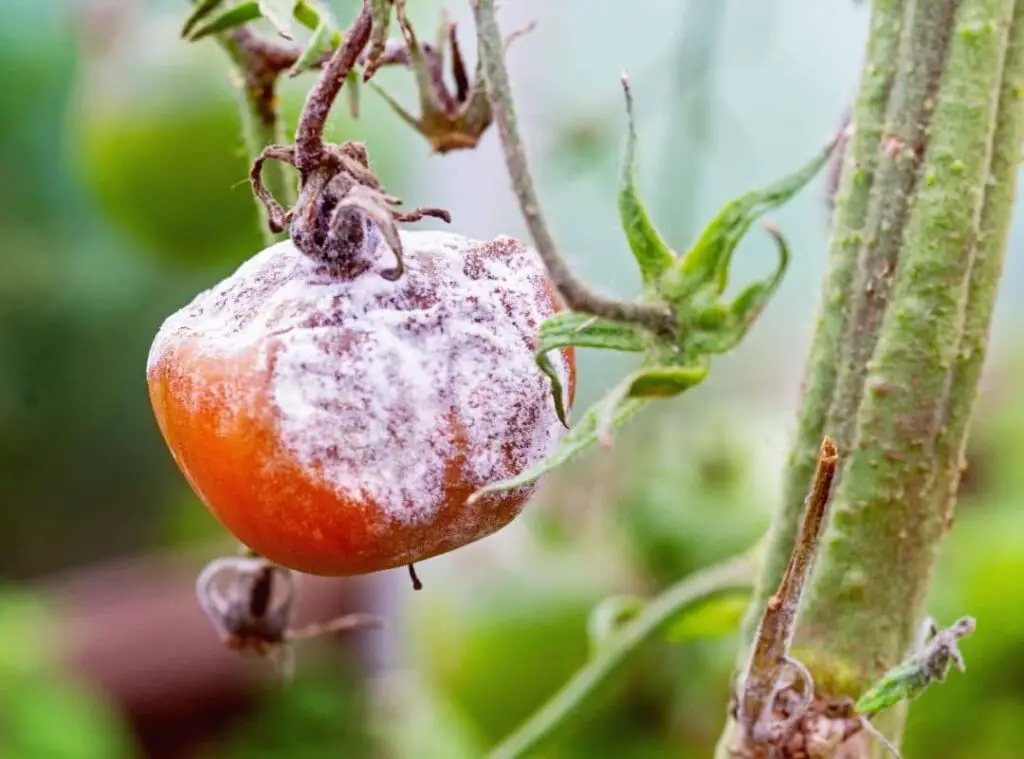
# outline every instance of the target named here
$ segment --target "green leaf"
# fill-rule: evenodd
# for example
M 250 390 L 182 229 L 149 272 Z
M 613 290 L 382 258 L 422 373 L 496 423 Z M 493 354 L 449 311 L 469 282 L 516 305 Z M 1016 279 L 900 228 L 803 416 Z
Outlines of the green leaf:
M 596 657 L 608 641 L 620 627 L 640 614 L 646 606 L 646 602 L 637 596 L 627 595 L 606 597 L 594 607 L 588 619 L 587 628 L 591 659 Z
M 319 11 L 304 1 L 300 0 L 295 6 L 294 15 L 300 24 L 314 30 L 306 46 L 289 72 L 291 78 L 315 67 L 318 62 L 329 52 L 340 46 L 343 37 L 329 13 Z
M 628 126 L 627 144 L 619 197 L 620 218 L 631 250 L 640 268 L 644 285 L 650 285 L 659 281 L 666 270 L 676 263 L 676 257 L 664 241 L 654 226 L 639 196 L 636 184 L 636 136 L 633 101 L 628 82 L 624 75 L 622 82 L 625 95 Z
M 610 426 L 619 426 L 637 413 L 649 401 L 639 398 L 628 398 L 622 399 L 621 394 L 614 391 L 593 405 L 570 430 L 563 436 L 550 456 L 515 477 L 490 484 L 478 490 L 469 497 L 467 503 L 472 504 L 485 495 L 517 488 L 531 483 L 590 448 L 598 440 L 600 419 L 610 418 Z M 605 411 L 606 407 L 615 402 L 618 404 Z
M 293 37 L 293 33 L 291 21 L 299 0 L 258 0 L 258 4 L 262 14 L 277 30 L 280 35 L 290 41 Z
M 553 350 L 566 347 L 584 347 L 635 352 L 643 351 L 645 346 L 639 329 L 633 326 L 601 320 L 593 316 L 567 311 L 561 311 L 550 317 L 541 325 L 535 362 L 551 381 L 553 397 L 559 419 L 568 427 L 564 391 L 557 371 L 546 355 Z
M 222 4 L 223 0 L 200 0 L 194 7 L 192 12 L 185 21 L 181 31 L 181 36 L 187 39 L 194 28 L 198 23 L 215 10 Z
M 695 640 L 713 638 L 731 634 L 737 631 L 749 604 L 750 596 L 749 592 L 736 592 L 714 598 L 676 618 L 665 631 L 665 638 L 668 642 L 678 644 Z
M 246 2 L 228 9 L 215 17 L 204 25 L 194 31 L 189 38 L 190 41 L 196 41 L 211 35 L 239 27 L 261 18 L 261 13 L 257 2 Z
M 765 213 L 785 203 L 808 184 L 826 163 L 837 143 L 833 140 L 800 168 L 767 187 L 751 191 L 727 203 L 711 222 L 677 266 L 676 273 L 682 296 L 710 283 L 714 284 L 716 293 L 723 293 L 728 283 L 728 271 L 734 251 L 752 224 Z

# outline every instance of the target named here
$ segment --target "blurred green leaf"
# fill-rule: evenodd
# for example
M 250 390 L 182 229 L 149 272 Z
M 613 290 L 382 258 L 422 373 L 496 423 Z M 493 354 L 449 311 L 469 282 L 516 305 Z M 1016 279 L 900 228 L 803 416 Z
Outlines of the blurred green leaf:
M 292 18 L 296 7 L 301 0 L 258 0 L 259 9 L 262 14 L 277 30 L 279 34 L 289 40 L 293 38 Z
M 261 14 L 259 5 L 253 1 L 234 6 L 217 15 L 211 20 L 193 31 L 190 37 L 190 41 L 197 41 L 214 34 L 230 30 L 244 25 L 260 18 Z
M 47 604 L 33 596 L 0 588 L 0 756 L 21 759 L 129 759 L 136 755 L 127 728 L 100 697 L 66 675 L 57 646 L 60 620 Z
M 675 620 L 665 632 L 665 639 L 671 643 L 678 644 L 732 634 L 738 630 L 750 600 L 750 593 L 734 593 L 721 596 L 705 603 Z
M 224 0 L 202 0 L 195 4 L 192 12 L 188 17 L 183 25 L 181 32 L 182 37 L 188 38 L 191 32 L 196 26 L 201 21 L 209 15 L 221 5 Z
M 289 75 L 293 77 L 313 68 L 327 53 L 341 44 L 342 36 L 341 32 L 337 30 L 333 21 L 327 13 L 317 14 L 312 36 L 289 72 Z M 300 3 L 295 9 L 307 9 L 315 13 L 306 3 Z

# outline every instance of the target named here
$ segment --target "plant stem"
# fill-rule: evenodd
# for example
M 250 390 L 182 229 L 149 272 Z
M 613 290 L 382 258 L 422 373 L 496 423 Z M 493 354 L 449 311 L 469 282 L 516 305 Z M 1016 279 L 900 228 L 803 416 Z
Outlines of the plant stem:
M 625 666 L 632 655 L 642 646 L 656 639 L 683 613 L 721 594 L 751 588 L 755 568 L 749 557 L 741 556 L 689 576 L 666 590 L 635 618 L 613 633 L 607 647 L 572 677 L 566 685 L 523 725 L 488 754 L 488 759 L 516 759 L 530 755 L 578 717 L 592 697 L 617 673 Z
M 938 444 L 939 460 L 945 469 L 937 484 L 937 497 L 944 501 L 944 517 L 948 523 L 952 519 L 968 428 L 986 356 L 989 332 L 1004 260 L 1019 172 L 1021 144 L 1024 140 L 1024 0 L 1017 0 L 1006 55 L 989 176 L 979 229 L 979 240 L 974 253 L 963 332 L 954 368 L 946 414 Z
M 943 516 L 945 504 L 933 497 L 935 484 L 946 478 L 945 463 L 936 460 L 938 441 L 946 410 L 951 373 L 960 345 L 971 265 L 985 193 L 1013 0 L 961 0 L 931 126 L 931 137 L 911 206 L 891 295 L 865 381 L 866 392 L 856 414 L 857 435 L 836 493 L 831 526 L 800 617 L 795 655 L 810 667 L 820 688 L 833 696 L 856 696 L 901 658 L 913 638 L 946 522 Z
M 791 554 L 804 506 L 804 499 L 815 470 L 820 442 L 825 432 L 825 422 L 833 397 L 842 338 L 849 315 L 849 293 L 854 274 L 878 159 L 878 149 L 896 70 L 897 53 L 907 0 L 876 0 L 872 13 L 870 38 L 853 115 L 855 130 L 847 145 L 839 189 L 834 201 L 833 230 L 817 328 L 811 344 L 803 381 L 803 399 L 795 437 L 785 473 L 781 504 L 774 516 L 767 538 L 765 561 L 754 598 L 746 615 L 738 661 L 742 667 L 748 658 L 746 645 L 751 640 L 770 596 L 779 585 Z
M 943 70 L 954 16 L 959 0 L 930 0 L 907 4 L 898 57 L 899 66 L 889 105 L 866 223 L 861 237 L 852 295 L 855 304 L 840 343 L 840 358 L 833 401 L 827 419 L 826 428 L 841 450 L 849 450 L 855 433 L 856 411 L 860 403 L 867 368 L 887 306 L 902 242 L 909 204 L 917 179 L 921 159 L 927 147 L 929 126 L 935 96 Z
M 269 65 L 256 47 L 249 44 L 256 37 L 249 30 L 241 29 L 217 35 L 217 40 L 232 61 L 239 78 L 239 104 L 247 155 L 252 163 L 267 146 L 285 143 L 284 125 L 277 108 L 277 84 L 281 70 Z M 273 162 L 264 173 L 266 186 L 278 200 L 287 207 L 294 203 L 296 195 L 296 182 L 290 168 L 280 162 Z M 260 230 L 267 246 L 287 237 L 286 233 L 274 233 L 271 229 L 265 206 L 256 200 L 261 218 Z
M 627 302 L 610 299 L 593 292 L 573 274 L 559 251 L 541 208 L 530 171 L 525 148 L 518 127 L 509 79 L 504 60 L 504 43 L 496 17 L 494 0 L 472 0 L 477 33 L 479 53 L 494 119 L 499 131 L 510 178 L 525 221 L 538 252 L 562 298 L 571 310 L 589 314 L 614 321 L 637 324 L 659 334 L 671 334 L 675 328 L 675 316 L 666 304 L 633 301 Z

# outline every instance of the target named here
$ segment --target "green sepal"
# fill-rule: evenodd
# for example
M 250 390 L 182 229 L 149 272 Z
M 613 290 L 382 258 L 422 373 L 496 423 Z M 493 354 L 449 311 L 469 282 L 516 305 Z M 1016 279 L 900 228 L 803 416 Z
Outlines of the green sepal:
M 606 447 L 611 446 L 611 431 L 616 425 L 615 410 L 632 399 L 648 399 L 673 397 L 698 384 L 706 378 L 709 370 L 709 365 L 706 359 L 700 358 L 695 365 L 651 365 L 643 367 L 631 373 L 604 397 L 597 421 L 596 440 Z
M 217 9 L 217 7 L 223 3 L 223 0 L 200 0 L 195 6 L 183 25 L 181 32 L 182 37 L 188 39 L 192 31 L 198 24 L 201 21 Z
M 788 247 L 782 235 L 775 228 L 765 226 L 775 242 L 778 250 L 778 263 L 773 273 L 761 281 L 753 283 L 743 290 L 725 310 L 725 320 L 714 328 L 708 330 L 710 336 L 697 342 L 694 349 L 704 353 L 722 354 L 731 350 L 746 336 L 753 324 L 763 311 L 783 280 L 789 261 Z
M 701 383 L 707 376 L 710 368 L 707 360 L 703 358 L 696 359 L 693 365 L 669 366 L 650 366 L 636 372 L 629 378 L 628 397 L 665 398 L 673 397 Z
M 471 504 L 487 494 L 515 489 L 534 482 L 591 447 L 598 441 L 600 421 L 604 418 L 610 418 L 610 425 L 619 426 L 632 417 L 648 403 L 648 399 L 636 398 L 621 399 L 621 393 L 613 392 L 596 402 L 560 440 L 550 456 L 514 477 L 490 484 L 478 490 L 468 498 L 467 503 Z M 612 406 L 605 413 L 605 406 L 617 400 L 621 401 L 616 405 Z
M 561 439 L 549 457 L 515 477 L 488 485 L 474 493 L 467 501 L 472 503 L 485 494 L 513 489 L 531 483 L 580 454 L 599 441 L 608 444 L 610 431 L 626 422 L 653 398 L 674 396 L 701 382 L 708 374 L 708 361 L 700 357 L 694 365 L 643 367 L 633 372 L 590 408 L 581 418 Z
M 227 9 L 197 29 L 194 29 L 188 40 L 197 41 L 211 35 L 239 27 L 263 17 L 258 4 L 254 0 L 250 2 L 245 2 Z
M 293 39 L 293 33 L 291 21 L 296 8 L 302 0 L 257 0 L 262 15 L 271 23 L 281 36 L 289 40 Z
M 731 258 L 737 246 L 754 222 L 767 212 L 785 203 L 807 185 L 826 163 L 837 143 L 833 140 L 800 168 L 769 186 L 748 192 L 728 202 L 707 226 L 701 235 L 676 266 L 673 285 L 680 291 L 680 297 L 712 283 L 716 293 L 722 293 L 727 287 Z
M 314 31 L 299 57 L 289 71 L 289 76 L 294 77 L 315 67 L 324 55 L 340 46 L 343 36 L 328 12 L 316 9 L 304 0 L 300 0 L 294 7 L 294 16 L 299 23 Z
M 628 127 L 625 157 L 620 183 L 619 206 L 621 223 L 626 235 L 629 246 L 640 268 L 643 283 L 648 286 L 659 282 L 664 272 L 676 263 L 676 257 L 655 228 L 639 195 L 636 183 L 636 165 L 637 139 L 632 96 L 627 81 L 623 77 L 623 86 L 625 95 Z
M 537 365 L 551 381 L 552 393 L 558 417 L 565 427 L 569 426 L 563 388 L 556 369 L 546 355 L 553 350 L 568 347 L 582 347 L 637 352 L 644 350 L 644 343 L 639 329 L 630 325 L 606 321 L 588 315 L 562 310 L 546 320 L 540 326 L 536 358 Z
M 593 609 L 588 617 L 587 630 L 590 658 L 598 657 L 605 645 L 623 625 L 629 622 L 641 613 L 646 607 L 646 602 L 641 598 L 631 595 L 618 595 L 607 597 L 599 602 Z

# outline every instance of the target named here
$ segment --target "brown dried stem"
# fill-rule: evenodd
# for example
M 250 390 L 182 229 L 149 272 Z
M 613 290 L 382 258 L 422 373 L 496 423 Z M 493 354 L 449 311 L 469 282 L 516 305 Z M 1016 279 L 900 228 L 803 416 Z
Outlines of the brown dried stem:
M 326 151 L 323 138 L 326 119 L 349 73 L 369 40 L 372 26 L 372 14 L 368 4 L 364 4 L 358 16 L 346 33 L 342 43 L 324 67 L 315 85 L 308 95 L 296 133 L 296 166 L 303 177 L 323 164 Z
M 544 216 L 533 182 L 522 138 L 519 132 L 509 79 L 504 59 L 505 44 L 496 17 L 494 0 L 473 0 L 472 4 L 477 32 L 479 53 L 495 123 L 499 130 L 507 167 L 518 202 L 529 232 L 554 284 L 568 307 L 572 310 L 615 321 L 637 324 L 659 334 L 671 334 L 675 328 L 675 316 L 667 304 L 614 300 L 595 293 L 572 273 L 560 252 Z
M 825 437 L 820 446 L 817 467 L 796 542 L 784 575 L 776 593 L 769 599 L 757 630 L 748 665 L 741 686 L 742 690 L 738 704 L 738 722 L 744 727 L 748 739 L 757 742 L 777 743 L 784 740 L 809 707 L 813 696 L 813 682 L 805 667 L 789 655 L 795 632 L 797 616 L 806 583 L 816 557 L 839 455 L 831 438 Z M 804 686 L 800 700 L 791 702 L 786 718 L 776 719 L 777 697 L 791 686 L 783 679 L 787 669 L 794 671 Z

